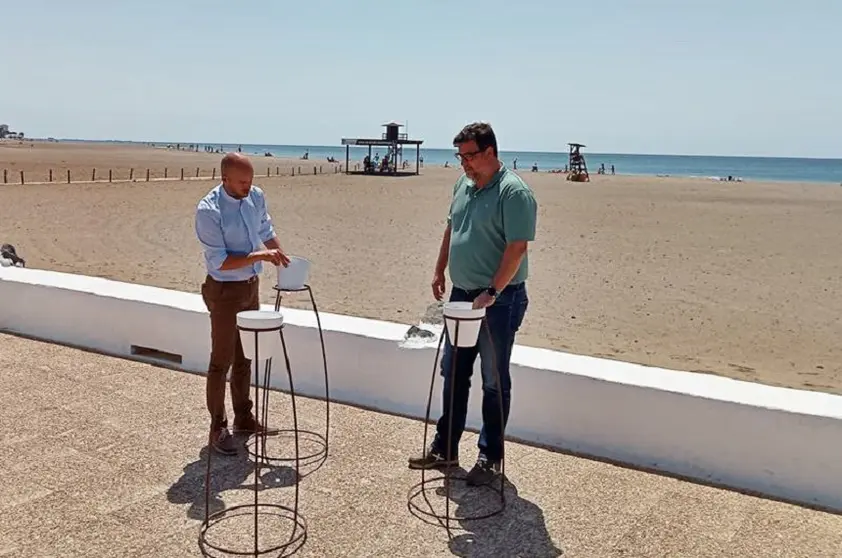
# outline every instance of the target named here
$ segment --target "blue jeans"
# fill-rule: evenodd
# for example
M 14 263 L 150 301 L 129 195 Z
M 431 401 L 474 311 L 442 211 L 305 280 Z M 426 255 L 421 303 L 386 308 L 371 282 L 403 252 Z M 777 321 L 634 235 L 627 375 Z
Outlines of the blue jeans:
M 443 412 L 437 424 L 437 432 L 434 442 L 435 449 L 447 456 L 448 428 L 451 392 L 453 399 L 450 455 L 454 460 L 458 455 L 458 445 L 466 423 L 472 375 L 476 358 L 479 353 L 481 364 L 483 399 L 482 404 L 482 415 L 483 423 L 478 442 L 479 453 L 492 461 L 499 461 L 503 456 L 502 435 L 509 416 L 511 387 L 510 358 L 515 336 L 521 325 L 527 309 L 528 300 L 525 282 L 509 286 L 499 293 L 493 305 L 486 309 L 486 321 L 489 331 L 481 329 L 476 347 L 458 349 L 455 354 L 456 359 L 455 372 L 451 375 L 454 353 L 449 336 L 445 333 L 445 346 L 441 364 L 441 373 L 444 378 L 442 406 Z M 473 301 L 483 290 L 467 291 L 453 287 L 449 301 Z M 494 364 L 498 368 L 501 386 L 498 394 Z M 502 396 L 503 409 L 501 414 L 499 394 Z M 492 360 L 492 343 L 496 359 Z

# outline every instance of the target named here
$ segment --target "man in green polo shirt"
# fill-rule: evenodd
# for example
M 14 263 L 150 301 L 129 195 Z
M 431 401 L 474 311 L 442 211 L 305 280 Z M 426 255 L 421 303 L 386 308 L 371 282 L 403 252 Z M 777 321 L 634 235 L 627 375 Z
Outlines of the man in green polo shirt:
M 516 333 L 521 326 L 528 304 L 526 281 L 528 274 L 527 244 L 536 238 L 537 203 L 530 188 L 517 174 L 506 168 L 499 159 L 496 137 L 490 125 L 483 123 L 472 123 L 453 138 L 465 174 L 456 182 L 432 283 L 433 296 L 440 301 L 445 293 L 445 270 L 448 266 L 452 285 L 450 301 L 472 301 L 475 308 L 486 307 L 486 319 L 492 338 L 490 343 L 487 334 L 481 333 L 476 348 L 459 348 L 455 354 L 456 368 L 451 378 L 451 369 L 454 350 L 447 337 L 440 370 L 444 377 L 443 412 L 437 424 L 437 433 L 429 449 L 423 455 L 409 459 L 409 466 L 414 469 L 458 466 L 458 444 L 465 427 L 473 368 L 478 353 L 481 361 L 483 398 L 482 403 L 483 425 L 478 442 L 479 458 L 467 477 L 467 484 L 478 485 L 490 483 L 499 472 L 503 453 L 503 436 L 509 413 L 511 382 L 509 364 Z M 499 392 L 493 367 L 496 363 L 500 380 Z M 448 415 L 452 391 L 453 401 L 452 417 Z M 452 419 L 452 432 L 448 437 L 448 424 Z

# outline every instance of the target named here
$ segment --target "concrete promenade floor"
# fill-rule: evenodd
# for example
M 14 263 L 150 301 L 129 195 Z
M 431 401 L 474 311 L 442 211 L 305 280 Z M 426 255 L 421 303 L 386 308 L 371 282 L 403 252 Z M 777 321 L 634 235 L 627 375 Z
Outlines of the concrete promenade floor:
M 437 556 L 568 557 L 842 557 L 842 516 L 826 513 L 518 444 L 508 444 L 506 512 L 482 523 L 455 522 L 451 541 L 444 529 L 415 517 L 407 508 L 407 493 L 421 475 L 406 468 L 406 456 L 421 449 L 423 423 L 336 404 L 331 407 L 331 455 L 327 462 L 300 481 L 300 510 L 308 524 L 308 537 L 298 556 L 329 557 L 432 557 Z M 199 557 L 197 538 L 205 509 L 206 421 L 203 377 L 0 333 L 1 404 L 5 422 L 0 437 L 0 557 Z M 246 453 L 236 457 L 214 457 L 211 510 L 252 499 L 253 467 Z M 261 502 L 293 503 L 292 472 L 284 466 L 261 471 Z M 250 515 L 219 524 L 211 536 L 247 551 L 253 523 Z M 489 504 L 492 493 L 456 487 L 452 496 L 454 513 L 473 512 Z M 323 424 L 323 402 L 296 398 L 304 428 L 317 429 Z M 270 397 L 273 425 L 289 425 L 289 396 L 275 392 Z M 288 536 L 291 524 L 269 519 L 259 526 L 273 538 Z M 475 453 L 476 435 L 468 434 L 461 450 L 464 467 L 469 468 Z M 429 498 L 436 506 L 444 500 L 431 489 Z M 313 448 L 312 443 L 303 439 L 302 452 Z

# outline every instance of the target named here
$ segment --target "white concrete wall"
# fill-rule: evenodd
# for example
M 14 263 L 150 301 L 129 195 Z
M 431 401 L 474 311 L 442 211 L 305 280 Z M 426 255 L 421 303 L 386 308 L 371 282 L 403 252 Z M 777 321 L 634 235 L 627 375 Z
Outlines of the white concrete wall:
M 806 503 L 842 510 L 842 396 L 772 387 L 714 376 L 679 372 L 516 345 L 513 357 L 513 404 L 508 434 L 520 439 Z M 133 344 L 182 355 L 184 369 L 204 374 L 209 356 L 209 321 L 200 295 L 35 269 L 0 268 L 0 329 L 128 357 Z M 333 399 L 415 417 L 424 416 L 436 345 L 405 349 L 402 340 L 409 326 L 332 314 L 322 314 Z M 321 356 L 313 312 L 285 308 L 286 333 L 297 392 L 317 396 L 323 394 Z M 476 381 L 468 425 L 479 426 L 479 381 Z M 275 365 L 275 386 L 286 387 L 285 370 Z M 440 379 L 437 375 L 433 419 L 438 416 Z

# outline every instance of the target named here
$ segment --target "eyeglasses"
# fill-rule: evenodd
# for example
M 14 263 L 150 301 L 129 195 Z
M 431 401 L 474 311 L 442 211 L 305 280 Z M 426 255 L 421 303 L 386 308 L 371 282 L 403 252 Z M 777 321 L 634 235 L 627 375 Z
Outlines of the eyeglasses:
M 478 155 L 484 152 L 486 150 L 477 150 L 477 151 L 462 153 L 458 153 L 454 154 L 455 158 L 460 162 L 465 161 L 470 161 L 474 159 Z

